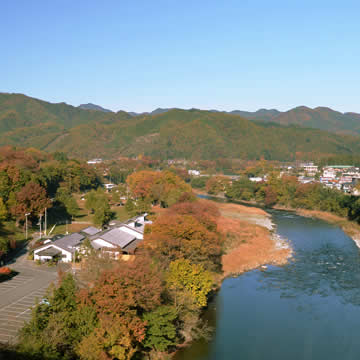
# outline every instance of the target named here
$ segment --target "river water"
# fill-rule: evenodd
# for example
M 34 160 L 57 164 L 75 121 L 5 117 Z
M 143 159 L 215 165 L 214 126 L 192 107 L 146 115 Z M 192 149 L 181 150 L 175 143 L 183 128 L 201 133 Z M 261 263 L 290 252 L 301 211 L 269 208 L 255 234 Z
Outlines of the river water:
M 210 306 L 205 316 L 215 329 L 213 340 L 209 342 L 200 341 L 179 352 L 175 360 L 255 360 L 272 359 L 281 360 L 314 359 L 321 360 L 358 359 L 360 355 L 360 258 L 359 251 L 354 242 L 339 228 L 320 220 L 301 217 L 291 213 L 279 211 L 272 211 L 273 220 L 277 227 L 278 234 L 289 240 L 295 252 L 294 259 L 288 265 L 281 267 L 269 267 L 264 271 L 255 270 L 234 278 L 229 278 L 225 280 L 215 300 Z

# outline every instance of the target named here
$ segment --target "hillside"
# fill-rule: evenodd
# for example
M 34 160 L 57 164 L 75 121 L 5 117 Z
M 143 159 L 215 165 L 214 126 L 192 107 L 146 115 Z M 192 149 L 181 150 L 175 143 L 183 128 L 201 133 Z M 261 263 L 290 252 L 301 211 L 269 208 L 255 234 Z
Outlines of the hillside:
M 88 104 L 82 104 L 78 106 L 78 108 L 88 110 L 100 111 L 105 112 L 112 112 L 111 110 L 107 109 L 104 108 L 98 105 L 90 103 L 86 103 Z
M 230 112 L 252 120 L 267 122 L 274 122 L 285 126 L 294 125 L 319 129 L 341 134 L 345 134 L 356 135 L 360 134 L 360 114 L 348 112 L 349 113 L 342 113 L 326 107 L 317 107 L 313 109 L 304 106 L 300 106 L 284 112 L 280 112 L 276 110 L 271 110 L 261 109 L 255 112 L 238 111 L 238 110 Z
M 220 112 L 205 111 L 194 109 L 188 110 L 172 109 L 155 115 L 147 114 L 134 117 L 124 112 L 112 113 L 84 110 L 63 103 L 53 104 L 16 94 L 0 94 L 0 145 L 13 145 L 30 146 L 48 151 L 60 150 L 82 158 L 98 157 L 111 158 L 122 155 L 127 156 L 135 156 L 143 154 L 158 158 L 187 158 L 195 159 L 240 158 L 256 159 L 261 157 L 277 160 L 291 160 L 296 157 L 313 158 L 320 155 L 329 156 L 336 154 L 352 155 L 360 153 L 360 138 L 333 134 L 319 130 L 294 126 L 286 127 L 270 122 L 259 122 L 251 121 L 237 115 Z

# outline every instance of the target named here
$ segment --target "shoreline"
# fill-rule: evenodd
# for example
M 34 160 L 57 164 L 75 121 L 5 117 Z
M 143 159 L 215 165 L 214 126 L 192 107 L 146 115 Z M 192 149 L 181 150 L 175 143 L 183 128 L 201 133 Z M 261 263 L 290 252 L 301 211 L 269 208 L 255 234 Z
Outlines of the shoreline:
M 360 249 L 360 225 L 346 218 L 327 212 L 316 210 L 299 209 L 285 206 L 281 205 L 275 205 L 270 208 L 273 209 L 294 212 L 300 216 L 317 218 L 338 226 L 355 242 L 356 246 Z M 203 191 L 196 189 L 195 193 L 198 195 L 209 196 L 221 200 L 227 200 L 225 196 L 211 195 Z M 245 201 L 239 200 L 239 203 L 247 204 L 253 206 L 262 206 L 254 201 Z
M 273 222 L 270 214 L 259 208 L 232 203 L 218 203 L 211 200 L 201 200 L 216 203 L 221 215 L 217 220 L 218 230 L 224 238 L 224 253 L 222 257 L 222 261 L 223 273 L 220 279 L 220 283 L 229 276 L 238 276 L 245 272 L 255 270 L 267 265 L 275 265 L 280 266 L 286 264 L 293 255 L 293 250 L 288 241 L 276 233 L 276 226 Z

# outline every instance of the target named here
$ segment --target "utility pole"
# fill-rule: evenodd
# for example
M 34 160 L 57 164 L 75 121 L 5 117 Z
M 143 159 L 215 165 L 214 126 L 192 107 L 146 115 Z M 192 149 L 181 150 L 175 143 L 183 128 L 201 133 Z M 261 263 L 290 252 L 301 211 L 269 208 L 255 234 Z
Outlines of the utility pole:
M 39 224 L 40 222 L 40 239 L 42 239 L 42 214 L 40 214 L 40 219 Z
M 29 213 L 25 213 L 25 219 L 26 217 L 25 225 L 26 239 L 27 241 L 28 237 L 28 222 L 27 217 L 31 214 Z
M 44 233 L 46 237 L 47 234 L 47 208 L 45 208 L 45 226 Z

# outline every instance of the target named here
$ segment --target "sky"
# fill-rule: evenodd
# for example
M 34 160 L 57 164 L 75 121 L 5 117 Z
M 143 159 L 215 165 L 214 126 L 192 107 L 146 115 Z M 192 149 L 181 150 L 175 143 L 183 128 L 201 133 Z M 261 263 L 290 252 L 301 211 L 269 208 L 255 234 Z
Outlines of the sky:
M 169 107 L 232 110 L 236 109 L 254 111 L 260 108 L 275 108 L 283 111 L 301 105 L 312 107 L 325 106 L 341 111 L 360 111 L 360 45 L 360 28 L 359 23 L 360 1 L 310 0 L 110 0 L 0 0 L 0 92 L 19 93 L 52 102 L 65 102 L 72 105 L 91 102 L 116 111 L 150 111 L 158 107 Z

